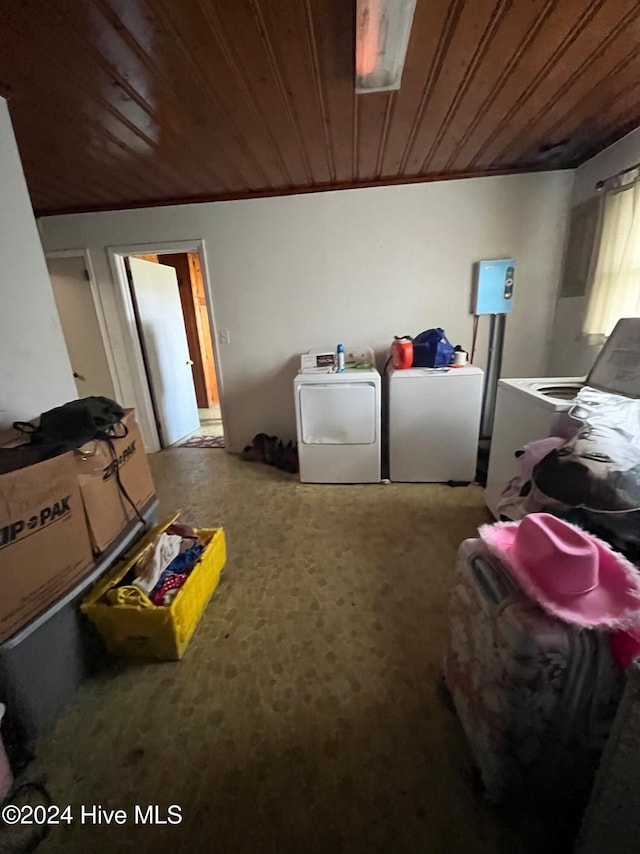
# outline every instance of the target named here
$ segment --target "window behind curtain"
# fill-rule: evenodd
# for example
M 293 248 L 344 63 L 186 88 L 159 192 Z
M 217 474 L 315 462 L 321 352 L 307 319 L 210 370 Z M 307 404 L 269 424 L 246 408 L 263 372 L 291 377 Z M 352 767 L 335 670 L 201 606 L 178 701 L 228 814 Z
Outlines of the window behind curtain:
M 610 334 L 620 317 L 640 317 L 640 180 L 627 186 L 607 191 L 604 201 L 602 228 L 594 275 L 589 294 L 589 298 L 583 331 L 591 343 L 601 343 Z
M 572 209 L 569 227 L 569 233 L 563 268 L 563 275 L 559 295 L 561 299 L 576 297 L 585 297 L 588 289 L 591 261 L 598 234 L 601 204 L 601 197 L 593 196 Z

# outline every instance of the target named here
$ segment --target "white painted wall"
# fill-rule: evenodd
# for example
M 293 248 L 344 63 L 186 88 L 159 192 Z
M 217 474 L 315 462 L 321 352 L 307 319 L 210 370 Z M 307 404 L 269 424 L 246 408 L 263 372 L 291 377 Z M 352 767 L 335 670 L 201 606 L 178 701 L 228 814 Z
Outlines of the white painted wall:
M 77 397 L 76 390 L 55 304 L 43 253 L 5 100 L 0 97 L 0 277 L 2 296 L 2 309 L 0 313 L 0 427 L 7 427 L 15 420 L 29 419 L 55 406 Z
M 80 376 L 76 381 L 78 396 L 102 395 L 114 399 L 115 393 L 102 340 L 101 333 L 90 285 L 85 274 L 85 263 L 82 257 L 47 258 L 47 266 L 66 345 L 72 367 Z
M 558 299 L 555 313 L 554 328 L 554 338 L 548 366 L 548 374 L 552 376 L 578 376 L 587 374 L 596 358 L 600 347 L 595 345 L 590 345 L 582 338 L 581 331 L 587 303 L 586 297 Z M 606 179 L 627 168 L 640 162 L 640 128 L 635 130 L 576 169 L 571 202 L 571 208 L 596 194 L 595 186 L 598 181 Z
M 210 297 L 218 333 L 229 331 L 230 343 L 217 343 L 227 437 L 232 450 L 238 450 L 260 430 L 291 438 L 295 431 L 292 383 L 300 352 L 310 348 L 362 342 L 371 345 L 382 358 L 394 334 L 414 334 L 433 326 L 443 326 L 454 343 L 470 348 L 472 327 L 470 302 L 472 263 L 485 258 L 514 257 L 518 261 L 514 311 L 508 322 L 503 371 L 504 376 L 540 375 L 546 367 L 572 179 L 570 171 L 300 195 L 277 198 L 43 218 L 40 232 L 46 250 L 86 247 L 90 253 L 115 352 L 125 405 L 136 405 L 135 393 L 127 371 L 128 356 L 105 247 L 203 238 L 211 285 Z M 485 365 L 487 319 L 482 323 L 477 364 Z

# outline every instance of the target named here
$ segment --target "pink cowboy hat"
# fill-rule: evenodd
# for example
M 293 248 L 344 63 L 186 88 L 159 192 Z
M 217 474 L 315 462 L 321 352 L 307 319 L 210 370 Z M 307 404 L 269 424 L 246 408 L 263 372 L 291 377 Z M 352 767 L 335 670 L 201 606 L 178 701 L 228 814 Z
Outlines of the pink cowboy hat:
M 585 627 L 603 626 L 613 629 L 640 627 L 640 572 L 630 562 L 599 539 L 577 527 L 547 513 L 532 513 L 517 522 L 481 526 L 478 532 L 490 551 L 500 559 L 525 592 L 547 611 L 565 621 Z

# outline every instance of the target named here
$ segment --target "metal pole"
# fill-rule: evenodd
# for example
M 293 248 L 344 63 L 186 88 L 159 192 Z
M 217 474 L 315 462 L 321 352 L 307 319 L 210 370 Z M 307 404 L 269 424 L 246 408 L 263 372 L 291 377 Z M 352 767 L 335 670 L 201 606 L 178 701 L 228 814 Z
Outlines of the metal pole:
M 491 437 L 493 424 L 498 381 L 500 377 L 506 322 L 506 313 L 497 315 L 491 315 L 486 376 L 482 408 L 481 429 L 481 438 L 487 439 Z

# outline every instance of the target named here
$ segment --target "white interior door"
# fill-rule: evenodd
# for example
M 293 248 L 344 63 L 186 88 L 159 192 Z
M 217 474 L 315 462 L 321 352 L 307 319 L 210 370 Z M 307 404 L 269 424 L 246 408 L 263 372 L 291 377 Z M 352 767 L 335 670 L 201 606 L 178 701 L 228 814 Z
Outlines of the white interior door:
M 199 427 L 199 416 L 176 272 L 174 268 L 134 258 L 128 259 L 141 330 L 142 340 L 153 399 L 161 435 L 161 444 L 166 447 L 176 442 Z
M 115 394 L 89 281 L 86 274 L 84 258 L 80 257 L 47 258 L 47 265 L 66 345 L 73 371 L 79 398 L 98 395 L 114 398 Z

